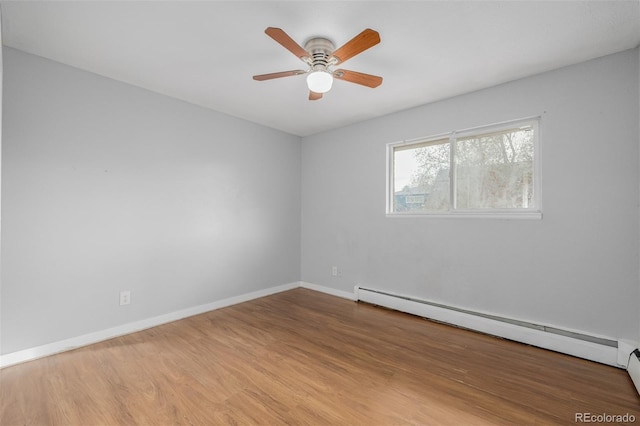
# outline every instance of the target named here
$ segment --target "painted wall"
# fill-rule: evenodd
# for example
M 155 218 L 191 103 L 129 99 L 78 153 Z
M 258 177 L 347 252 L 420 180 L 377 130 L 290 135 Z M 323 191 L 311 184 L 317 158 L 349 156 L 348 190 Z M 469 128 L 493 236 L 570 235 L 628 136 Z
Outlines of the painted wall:
M 300 280 L 300 138 L 231 117 L 5 47 L 4 54 L 4 98 L 2 162 L 2 289 L 1 300 L 2 354 L 12 352 L 282 284 Z M 119 307 L 119 291 L 131 289 L 132 305 Z
M 419 297 L 455 306 L 615 338 L 636 339 L 639 335 L 639 250 L 638 197 L 639 161 L 638 50 L 635 49 L 332 131 L 302 139 L 302 280 L 350 292 L 355 284 Z M 385 159 L 387 143 L 530 116 L 541 116 L 542 192 L 543 220 L 385 218 Z M 332 265 L 338 266 L 342 276 L 331 277 Z

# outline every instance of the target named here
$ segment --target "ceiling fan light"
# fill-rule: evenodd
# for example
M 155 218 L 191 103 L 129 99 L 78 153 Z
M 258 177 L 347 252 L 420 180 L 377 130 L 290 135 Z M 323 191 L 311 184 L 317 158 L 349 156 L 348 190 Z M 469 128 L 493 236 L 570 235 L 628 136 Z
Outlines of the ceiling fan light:
M 307 84 L 310 91 L 318 93 L 326 93 L 331 89 L 333 81 L 333 76 L 329 72 L 323 71 L 314 71 L 307 75 Z

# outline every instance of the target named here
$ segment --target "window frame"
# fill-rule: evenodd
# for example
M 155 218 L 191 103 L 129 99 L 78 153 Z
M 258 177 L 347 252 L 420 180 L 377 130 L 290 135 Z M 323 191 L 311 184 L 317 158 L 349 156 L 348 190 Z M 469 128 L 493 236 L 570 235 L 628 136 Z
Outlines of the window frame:
M 393 218 L 421 217 L 436 218 L 487 218 L 510 219 L 542 219 L 541 188 L 540 141 L 540 116 L 535 116 L 454 131 L 423 137 L 389 143 L 386 146 L 386 216 Z M 455 151 L 457 139 L 483 135 L 531 125 L 533 132 L 533 195 L 532 200 L 534 206 L 530 208 L 510 209 L 460 209 L 455 206 L 456 183 L 455 176 Z M 450 161 L 449 188 L 450 194 L 449 209 L 445 211 L 421 211 L 399 212 L 393 211 L 394 205 L 395 185 L 394 154 L 397 148 L 407 149 L 436 143 L 444 140 L 448 140 L 450 152 Z

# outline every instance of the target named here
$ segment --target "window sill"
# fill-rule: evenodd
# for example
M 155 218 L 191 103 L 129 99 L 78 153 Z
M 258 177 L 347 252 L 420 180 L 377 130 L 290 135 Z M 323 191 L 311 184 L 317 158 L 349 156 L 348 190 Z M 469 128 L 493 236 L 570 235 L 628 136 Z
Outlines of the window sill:
M 463 219 L 467 218 L 480 219 L 493 219 L 526 220 L 542 220 L 542 212 L 538 211 L 524 211 L 512 212 L 494 211 L 490 212 L 468 211 L 452 211 L 450 212 L 426 213 L 406 212 L 408 213 L 386 213 L 386 218 L 419 218 L 442 219 Z

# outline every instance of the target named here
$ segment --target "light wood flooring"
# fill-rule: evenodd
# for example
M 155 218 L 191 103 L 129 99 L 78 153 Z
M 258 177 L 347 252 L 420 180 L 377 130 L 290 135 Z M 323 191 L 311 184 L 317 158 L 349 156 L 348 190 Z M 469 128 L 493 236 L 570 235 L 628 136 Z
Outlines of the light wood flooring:
M 193 317 L 57 355 L 0 370 L 0 425 L 215 425 L 219 424 L 406 425 L 575 424 L 575 413 L 634 415 L 640 425 L 640 398 L 624 370 L 437 323 L 420 318 L 303 289 L 297 289 Z

